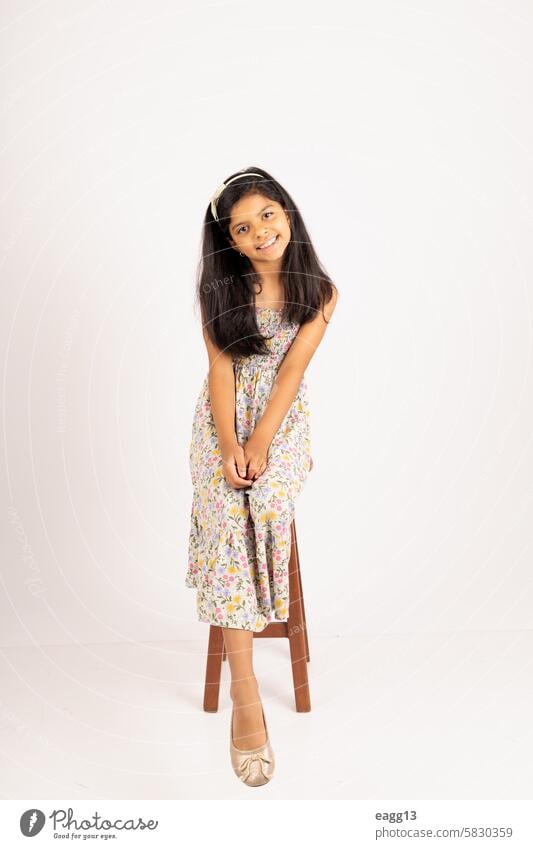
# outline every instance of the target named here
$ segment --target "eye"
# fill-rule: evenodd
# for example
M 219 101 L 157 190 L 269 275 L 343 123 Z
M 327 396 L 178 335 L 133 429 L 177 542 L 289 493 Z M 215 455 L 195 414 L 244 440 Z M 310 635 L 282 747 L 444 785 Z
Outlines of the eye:
M 267 210 L 263 215 L 271 216 L 275 215 L 275 211 L 271 210 Z M 241 234 L 242 230 L 246 225 L 242 225 L 237 229 L 236 234 L 239 235 Z

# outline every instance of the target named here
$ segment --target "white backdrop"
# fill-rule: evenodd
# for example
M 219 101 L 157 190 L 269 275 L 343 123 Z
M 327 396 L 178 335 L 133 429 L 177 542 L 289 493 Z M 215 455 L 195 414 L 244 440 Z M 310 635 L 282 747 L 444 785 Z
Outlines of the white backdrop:
M 531 9 L 524 3 L 328 2 L 250 4 L 235 2 L 72 2 L 3 3 L 1 111 L 2 147 L 2 501 L 1 645 L 16 645 L 197 639 L 208 632 L 196 619 L 194 591 L 184 586 L 191 494 L 187 452 L 194 404 L 208 364 L 193 296 L 203 216 L 212 191 L 234 170 L 253 164 L 265 168 L 283 183 L 299 205 L 317 251 L 342 294 L 331 325 L 307 372 L 315 466 L 297 505 L 297 527 L 309 630 L 316 635 L 524 629 L 533 627 L 532 541 L 531 194 Z

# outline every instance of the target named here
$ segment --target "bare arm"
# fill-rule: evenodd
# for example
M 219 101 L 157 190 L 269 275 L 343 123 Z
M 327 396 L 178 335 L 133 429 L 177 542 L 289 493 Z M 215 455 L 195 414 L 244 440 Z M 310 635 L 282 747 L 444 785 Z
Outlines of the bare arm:
M 264 412 L 253 433 L 257 441 L 270 444 L 295 398 L 306 369 L 310 361 L 322 339 L 328 326 L 322 315 L 322 311 L 318 311 L 314 319 L 302 326 L 293 341 L 289 350 L 285 356 L 278 371 Z M 332 299 L 324 307 L 324 314 L 328 323 L 333 313 L 337 299 L 337 291 L 334 287 Z
M 208 377 L 209 391 L 212 413 L 216 428 L 220 447 L 232 445 L 237 442 L 235 430 L 235 415 L 236 411 L 235 390 L 235 380 L 231 355 L 220 350 L 212 341 L 204 327 L 203 334 L 209 360 L 209 373 Z
M 235 429 L 236 400 L 235 395 L 235 379 L 231 355 L 220 350 L 212 341 L 204 327 L 203 332 L 209 360 L 209 371 L 208 380 L 211 409 L 222 457 L 222 467 L 224 476 L 228 484 L 236 488 L 240 488 L 250 486 L 252 482 L 246 475 L 246 466 L 243 447 L 239 445 Z

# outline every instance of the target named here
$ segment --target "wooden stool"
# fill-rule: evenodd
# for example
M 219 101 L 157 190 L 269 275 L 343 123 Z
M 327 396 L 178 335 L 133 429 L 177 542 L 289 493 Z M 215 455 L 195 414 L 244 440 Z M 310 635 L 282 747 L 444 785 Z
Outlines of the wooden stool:
M 307 631 L 297 543 L 295 520 L 291 524 L 291 552 L 289 562 L 289 613 L 287 622 L 270 622 L 262 632 L 253 632 L 254 638 L 277 637 L 287 637 L 289 641 L 296 709 L 299 712 L 307 712 L 311 710 L 307 668 L 306 664 L 310 660 Z M 222 660 L 227 659 L 221 626 L 210 625 L 204 696 L 204 711 L 216 712 L 218 708 Z

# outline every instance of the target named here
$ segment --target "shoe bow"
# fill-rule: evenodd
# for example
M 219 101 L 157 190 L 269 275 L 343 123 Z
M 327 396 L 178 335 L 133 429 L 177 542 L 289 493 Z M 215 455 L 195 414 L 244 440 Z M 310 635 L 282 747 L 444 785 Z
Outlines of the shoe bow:
M 262 756 L 258 753 L 254 753 L 244 759 L 241 763 L 241 768 L 243 771 L 242 780 L 244 781 L 248 780 L 254 763 L 257 763 L 261 771 L 264 778 L 268 778 L 268 777 L 263 768 L 263 764 L 268 766 L 272 764 L 271 759 Z

